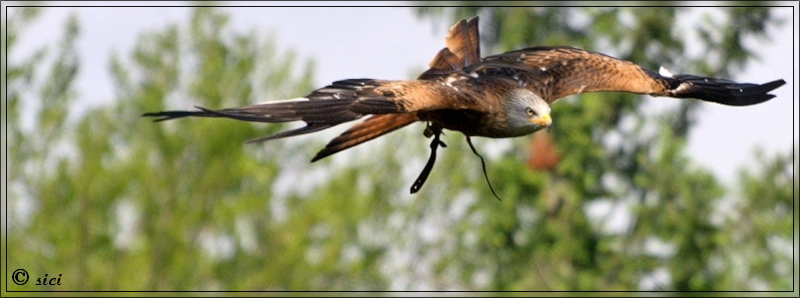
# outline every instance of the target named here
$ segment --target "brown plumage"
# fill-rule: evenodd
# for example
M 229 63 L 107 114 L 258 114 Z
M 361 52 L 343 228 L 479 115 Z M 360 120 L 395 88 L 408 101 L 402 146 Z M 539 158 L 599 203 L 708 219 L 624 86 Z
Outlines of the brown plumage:
M 534 47 L 481 58 L 479 42 L 478 17 L 468 20 L 463 20 L 451 27 L 445 41 L 447 47 L 439 51 L 425 72 L 417 80 L 393 81 L 366 79 L 351 79 L 334 82 L 330 85 L 312 92 L 301 100 L 271 102 L 241 107 L 216 110 L 202 108 L 198 111 L 168 111 L 143 114 L 149 117 L 158 117 L 155 122 L 190 116 L 231 118 L 245 121 L 268 122 L 304 121 L 307 126 L 251 141 L 264 141 L 314 132 L 370 115 L 368 119 L 352 127 L 334 139 L 314 157 L 314 161 L 370 140 L 418 121 L 428 122 L 426 136 L 435 135 L 431 165 L 434 159 L 439 135 L 443 129 L 458 131 L 468 136 L 479 136 L 495 138 L 523 136 L 549 126 L 551 121 L 549 104 L 568 95 L 599 91 L 614 91 L 682 98 L 694 98 L 726 105 L 741 106 L 761 103 L 775 97 L 767 93 L 785 84 L 782 79 L 764 84 L 737 83 L 729 80 L 689 75 L 672 75 L 664 70 L 657 72 L 644 69 L 631 62 L 619 60 L 599 53 L 571 47 Z
M 364 121 L 353 126 L 343 133 L 329 142 L 324 149 L 318 152 L 316 156 L 311 160 L 313 162 L 335 153 L 378 137 L 420 120 L 415 113 L 403 113 L 401 114 L 385 114 L 373 116 Z

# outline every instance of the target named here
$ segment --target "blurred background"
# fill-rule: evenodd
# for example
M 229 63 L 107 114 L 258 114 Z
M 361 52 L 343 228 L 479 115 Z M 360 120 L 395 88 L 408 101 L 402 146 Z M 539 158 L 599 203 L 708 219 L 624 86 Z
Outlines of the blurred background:
M 3 29 L 6 102 L 4 113 L 4 225 L 7 273 L 22 267 L 34 278 L 61 274 L 61 286 L 17 285 L 5 279 L 7 290 L 205 290 L 309 290 L 662 291 L 795 291 L 797 233 L 793 228 L 797 184 L 796 93 L 796 2 L 793 7 L 681 8 L 551 7 L 467 8 L 88 7 L 8 7 L 25 3 L 3 3 L 7 16 Z M 511 140 L 475 139 L 477 149 L 487 157 L 488 174 L 502 201 L 494 199 L 482 175 L 480 164 L 459 133 L 449 133 L 429 180 L 419 193 L 410 196 L 409 189 L 430 154 L 421 123 L 312 164 L 310 158 L 348 125 L 310 136 L 248 145 L 244 141 L 292 127 L 215 119 L 187 119 L 154 124 L 140 114 L 168 109 L 221 108 L 302 96 L 332 81 L 349 78 L 413 79 L 444 45 L 444 36 L 453 22 L 480 15 L 483 56 L 536 45 L 568 45 L 589 49 L 658 69 L 761 83 L 783 78 L 787 82 L 768 103 L 742 108 L 619 93 L 593 93 L 565 98 L 553 105 L 554 129 Z

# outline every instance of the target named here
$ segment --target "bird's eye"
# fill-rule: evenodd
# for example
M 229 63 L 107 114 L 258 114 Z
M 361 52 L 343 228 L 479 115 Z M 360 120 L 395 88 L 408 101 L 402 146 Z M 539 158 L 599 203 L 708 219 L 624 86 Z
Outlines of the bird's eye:
M 529 106 L 526 110 L 526 112 L 529 117 L 532 117 L 538 114 L 531 108 Z

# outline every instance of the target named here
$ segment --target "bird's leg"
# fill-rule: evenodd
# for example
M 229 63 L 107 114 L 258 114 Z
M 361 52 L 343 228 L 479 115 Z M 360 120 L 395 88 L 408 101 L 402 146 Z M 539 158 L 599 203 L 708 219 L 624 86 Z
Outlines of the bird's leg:
M 431 154 L 428 161 L 423 170 L 415 181 L 410 190 L 411 194 L 418 192 L 421 188 L 428 177 L 431 171 L 436 159 L 436 152 L 439 146 L 445 148 L 446 144 L 440 140 L 440 137 L 443 132 L 441 128 L 432 126 L 429 123 L 424 132 L 424 135 L 427 137 L 433 136 L 434 137 L 430 145 L 431 150 Z
M 502 200 L 496 193 L 492 186 L 487 173 L 485 161 L 483 157 L 479 154 L 473 144 L 472 144 L 470 136 L 466 136 L 466 139 L 473 153 L 479 157 L 481 162 L 483 172 L 486 180 L 493 194 L 498 200 L 502 201 Z

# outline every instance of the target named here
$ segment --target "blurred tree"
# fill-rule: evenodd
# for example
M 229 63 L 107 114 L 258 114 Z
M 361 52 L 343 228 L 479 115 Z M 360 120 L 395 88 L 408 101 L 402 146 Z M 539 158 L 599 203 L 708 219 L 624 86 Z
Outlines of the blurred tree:
M 139 117 L 141 113 L 189 103 L 170 99 L 192 98 L 193 103 L 213 107 L 241 105 L 270 98 L 288 97 L 311 89 L 312 63 L 299 63 L 292 52 L 278 52 L 274 45 L 253 33 L 241 34 L 228 30 L 228 16 L 211 8 L 197 8 L 186 28 L 173 25 L 141 36 L 128 62 L 115 55 L 111 70 L 117 85 L 116 99 L 109 105 L 92 108 L 80 115 L 73 114 L 76 94 L 72 85 L 79 63 L 74 47 L 79 30 L 77 18 L 69 18 L 61 44 L 51 45 L 20 63 L 12 61 L 8 78 L 9 98 L 10 205 L 12 210 L 9 239 L 16 249 L 9 250 L 10 267 L 27 269 L 32 273 L 56 272 L 64 276 L 59 290 L 109 290 L 304 289 L 316 284 L 304 276 L 309 271 L 302 268 L 306 239 L 284 225 L 273 224 L 272 189 L 275 178 L 288 171 L 278 161 L 293 161 L 290 152 L 300 150 L 302 143 L 278 152 L 266 152 L 266 147 L 246 146 L 230 138 L 244 139 L 279 129 L 231 122 L 185 121 L 156 125 Z M 9 37 L 16 37 L 35 16 L 35 10 L 23 9 L 11 21 Z M 52 61 L 41 58 L 52 49 L 58 51 Z M 15 38 L 7 47 L 13 52 Z M 42 70 L 48 71 L 43 77 L 35 73 Z M 27 126 L 26 119 L 35 119 Z
M 9 268 L 27 268 L 32 274 L 60 273 L 64 282 L 56 290 L 374 290 L 403 289 L 528 290 L 707 290 L 790 289 L 787 246 L 791 238 L 791 200 L 797 181 L 788 166 L 796 161 L 789 155 L 757 159 L 764 172 L 742 173 L 742 196 L 725 196 L 724 188 L 708 172 L 697 167 L 682 151 L 696 105 L 686 100 L 662 114 L 647 113 L 637 96 L 618 94 L 585 94 L 578 100 L 566 99 L 553 107 L 560 120 L 551 133 L 555 162 L 534 171 L 528 165 L 527 138 L 511 141 L 491 140 L 500 147 L 488 148 L 490 176 L 503 201 L 495 201 L 482 179 L 478 162 L 458 134 L 447 134 L 447 145 L 426 186 L 416 195 L 408 195 L 408 188 L 427 158 L 427 143 L 407 142 L 406 137 L 419 138 L 423 125 L 393 133 L 384 140 L 308 166 L 307 160 L 326 138 L 284 140 L 266 145 L 245 145 L 238 141 L 275 132 L 280 126 L 205 119 L 173 121 L 155 125 L 138 116 L 144 112 L 198 105 L 217 108 L 302 95 L 312 90 L 313 63 L 303 62 L 253 32 L 242 34 L 229 28 L 227 15 L 213 8 L 196 8 L 188 25 L 172 25 L 142 35 L 129 57 L 114 56 L 111 65 L 117 93 L 111 104 L 75 113 L 76 93 L 72 84 L 80 65 L 74 46 L 80 32 L 77 18 L 69 18 L 61 42 L 8 64 Z M 744 35 L 763 36 L 765 25 L 775 22 L 767 9 L 741 8 L 719 10 L 735 22 L 701 23 L 694 29 L 676 21 L 686 12 L 668 8 L 419 9 L 422 16 L 450 16 L 449 22 L 480 13 L 486 54 L 535 44 L 568 44 L 602 51 L 655 68 L 651 61 L 672 61 L 675 70 L 725 76 L 732 67 L 741 67 L 752 54 L 739 43 Z M 17 38 L 38 14 L 36 9 L 23 9 L 9 17 L 7 50 L 12 54 Z M 710 62 L 685 54 L 681 30 L 698 30 Z M 602 209 L 616 211 L 603 217 L 595 216 Z M 34 288 L 9 284 L 11 290 Z

